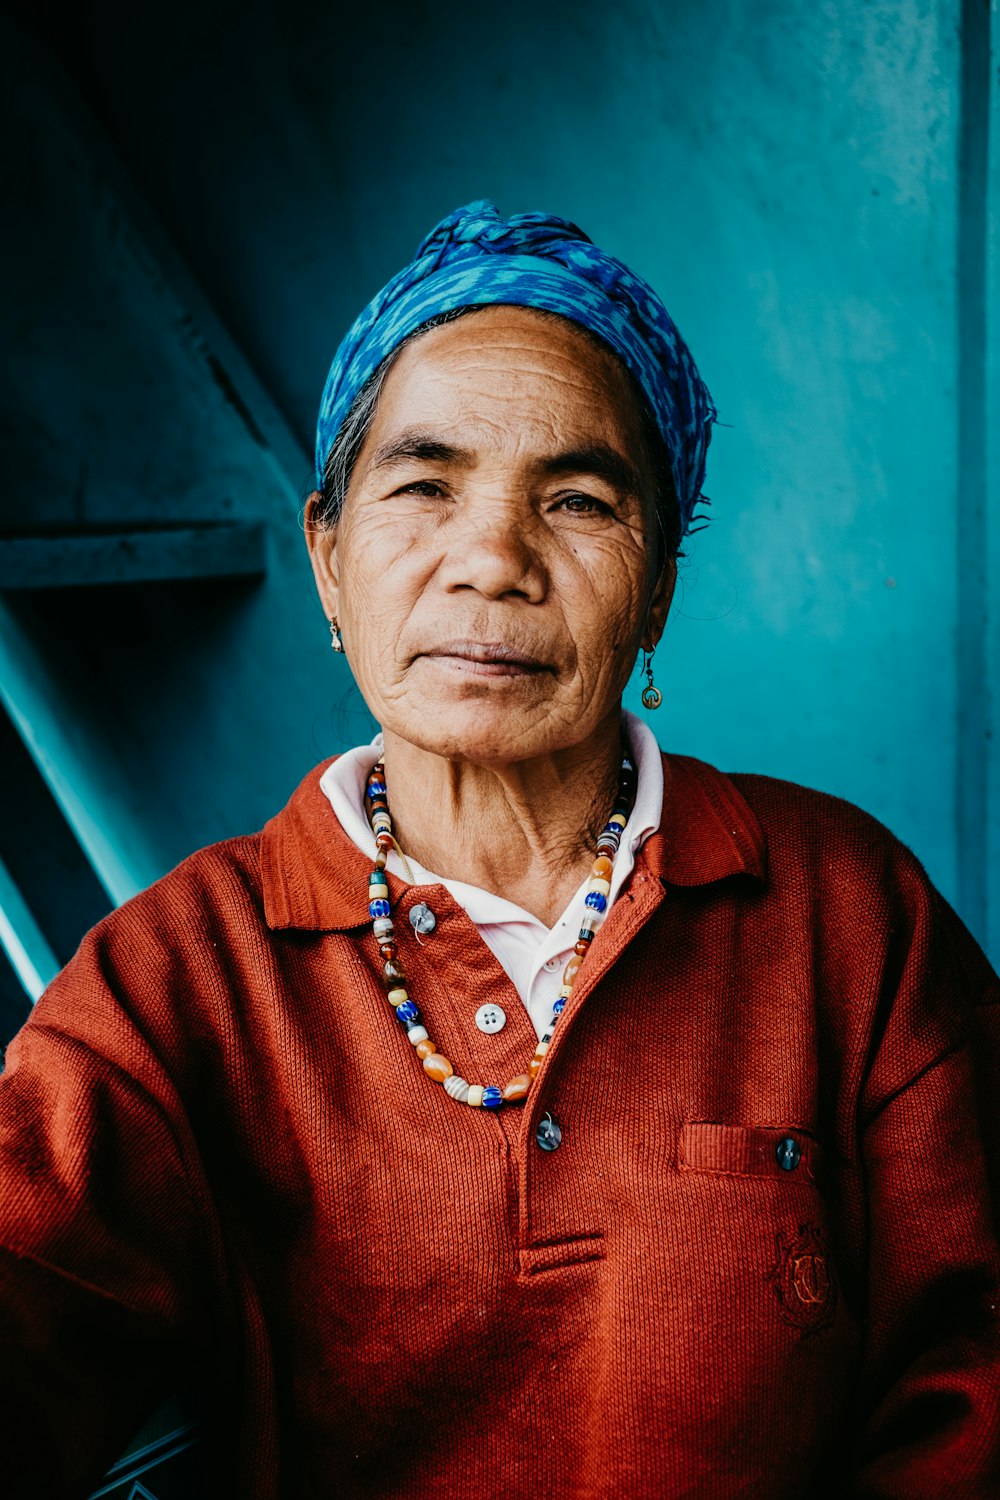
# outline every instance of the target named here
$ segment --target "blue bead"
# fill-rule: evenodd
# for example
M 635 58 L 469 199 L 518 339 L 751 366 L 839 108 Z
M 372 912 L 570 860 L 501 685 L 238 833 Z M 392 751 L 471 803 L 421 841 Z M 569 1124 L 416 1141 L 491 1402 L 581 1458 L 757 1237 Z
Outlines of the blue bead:
M 619 839 L 622 831 L 619 824 L 608 822 L 602 831 L 604 833 L 609 833 L 614 835 Z
M 561 1014 L 565 1007 L 566 1001 L 565 997 L 559 996 L 553 1005 L 553 1016 L 557 1016 Z
M 500 1088 L 495 1086 L 484 1087 L 481 1105 L 482 1108 L 495 1109 L 499 1107 L 502 1101 L 502 1093 Z
M 370 783 L 367 789 L 367 795 L 370 800 L 374 800 L 378 797 L 385 796 L 387 792 L 387 786 L 383 783 Z
M 387 917 L 391 916 L 391 907 L 389 902 L 384 899 L 377 899 L 369 902 L 369 911 L 372 918 Z
M 408 1026 L 414 1024 L 419 1018 L 419 1011 L 417 1007 L 411 1000 L 405 1001 L 396 1008 L 396 1018 L 403 1024 Z
M 592 891 L 587 893 L 585 900 L 585 905 L 590 908 L 598 912 L 605 912 L 607 905 L 607 898 L 602 892 Z

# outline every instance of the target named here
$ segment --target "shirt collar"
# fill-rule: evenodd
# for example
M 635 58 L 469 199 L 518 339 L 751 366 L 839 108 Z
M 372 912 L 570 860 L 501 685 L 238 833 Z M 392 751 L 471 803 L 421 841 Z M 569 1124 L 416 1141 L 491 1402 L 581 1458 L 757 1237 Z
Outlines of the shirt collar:
M 266 824 L 261 836 L 260 853 L 265 918 L 271 929 L 344 930 L 369 923 L 367 880 L 373 862 L 344 832 L 319 781 L 331 762 L 326 762 L 306 777 L 283 810 Z M 738 874 L 765 879 L 765 838 L 756 817 L 731 779 L 706 763 L 685 756 L 663 755 L 663 806 L 659 829 L 645 842 L 638 856 L 650 873 L 668 885 L 696 888 Z M 397 876 L 389 873 L 390 893 L 395 906 L 407 888 L 413 895 L 423 888 L 408 886 Z

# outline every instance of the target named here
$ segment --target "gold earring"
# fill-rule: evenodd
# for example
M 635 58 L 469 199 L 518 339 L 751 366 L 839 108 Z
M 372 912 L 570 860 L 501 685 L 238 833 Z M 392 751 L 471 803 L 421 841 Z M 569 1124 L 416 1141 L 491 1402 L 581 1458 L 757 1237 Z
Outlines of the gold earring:
M 647 652 L 643 650 L 644 662 L 642 669 L 647 679 L 647 685 L 643 688 L 641 696 L 643 706 L 648 710 L 654 710 L 660 707 L 662 703 L 662 693 L 654 684 L 651 663 L 652 657 L 655 653 L 655 647 L 653 651 Z
M 334 652 L 343 654 L 344 648 L 336 618 L 332 617 L 329 622 L 331 639 L 331 646 Z

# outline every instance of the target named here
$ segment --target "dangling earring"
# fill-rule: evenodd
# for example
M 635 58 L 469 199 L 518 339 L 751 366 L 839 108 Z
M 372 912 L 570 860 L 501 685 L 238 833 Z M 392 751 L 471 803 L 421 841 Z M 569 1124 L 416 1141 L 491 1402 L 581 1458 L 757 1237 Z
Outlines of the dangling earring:
M 655 647 L 653 651 L 647 652 L 643 650 L 644 662 L 642 670 L 647 679 L 647 685 L 643 688 L 641 696 L 643 706 L 649 710 L 656 710 L 662 703 L 662 693 L 654 684 L 651 663 L 652 657 L 655 652 Z
M 334 652 L 343 654 L 344 648 L 336 618 L 335 616 L 329 620 L 331 640 L 331 646 Z

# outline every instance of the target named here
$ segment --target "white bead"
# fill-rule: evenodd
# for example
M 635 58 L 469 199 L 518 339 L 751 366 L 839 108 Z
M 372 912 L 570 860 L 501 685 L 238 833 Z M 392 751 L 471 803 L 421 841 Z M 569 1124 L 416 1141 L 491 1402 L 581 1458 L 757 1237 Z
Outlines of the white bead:
M 428 1039 L 428 1032 L 422 1025 L 415 1025 L 407 1030 L 407 1036 L 412 1045 L 416 1046 L 420 1043 Z
M 474 1085 L 469 1087 L 464 1100 L 471 1106 L 476 1107 L 481 1107 L 484 1088 L 482 1085 Z
M 394 931 L 394 925 L 391 918 L 375 918 L 373 921 L 373 932 L 376 938 L 389 937 Z
M 605 879 L 598 877 L 593 877 L 588 883 L 588 891 L 601 893 L 607 896 L 610 892 L 610 883 Z
M 451 1098 L 461 1102 L 466 1102 L 470 1089 L 469 1083 L 458 1075 L 453 1074 L 445 1079 L 444 1084 L 445 1091 Z

